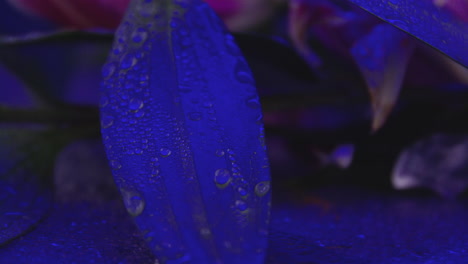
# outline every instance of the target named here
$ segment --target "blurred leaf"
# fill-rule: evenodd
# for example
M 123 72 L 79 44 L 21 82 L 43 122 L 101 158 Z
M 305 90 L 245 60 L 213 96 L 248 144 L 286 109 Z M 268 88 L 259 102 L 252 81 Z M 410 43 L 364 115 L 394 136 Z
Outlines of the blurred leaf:
M 0 42 L 0 63 L 4 64 L 10 71 L 24 82 L 39 103 L 47 105 L 59 105 L 64 102 L 72 102 L 97 103 L 97 92 L 99 84 L 98 78 L 101 66 L 109 49 L 112 37 L 110 33 L 66 31 L 62 32 L 35 34 L 31 34 L 19 37 L 1 37 Z M 75 75 L 82 73 L 86 79 L 91 79 L 85 86 Z
M 37 225 L 46 215 L 51 207 L 51 194 L 42 190 L 40 190 L 35 186 L 29 183 L 13 184 L 7 181 L 0 179 L 0 247 L 5 244 L 29 231 Z
M 9 120 L 5 120 L 6 114 L 14 120 L 16 111 L 2 107 L 0 113 L 0 191 L 3 195 L 0 195 L 0 244 L 6 243 L 32 229 L 47 213 L 51 206 L 52 200 L 53 170 L 56 156 L 63 147 L 76 138 L 99 135 L 96 127 L 75 125 L 71 127 L 50 126 L 57 119 L 48 120 L 42 116 L 43 120 L 41 120 L 41 111 L 27 110 L 21 111 L 20 122 L 14 123 Z M 36 120 L 49 121 L 49 124 L 33 124 Z
M 51 161 L 50 153 L 45 152 L 41 152 L 40 144 L 47 144 L 47 141 L 42 141 L 43 128 L 38 131 L 6 128 L 3 125 L 0 131 L 0 187 L 2 195 L 0 197 L 0 244 L 4 244 L 28 231 L 36 225 L 45 215 L 51 206 L 51 170 L 53 163 L 53 156 Z M 45 148 L 48 150 L 49 146 Z
M 4 35 L 23 34 L 27 32 L 38 31 L 51 30 L 57 27 L 56 26 L 47 21 L 45 21 L 37 17 L 31 16 L 20 11 L 13 7 L 11 3 L 9 3 L 13 1 L 0 1 L 0 35 Z
M 80 63 L 68 56 L 64 58 L 57 60 L 54 67 L 43 65 L 47 60 L 41 59 L 41 53 L 49 53 L 57 49 L 64 50 L 68 53 L 76 52 L 82 45 L 97 46 L 98 50 L 104 50 L 107 43 L 111 43 L 114 36 L 113 32 L 79 31 L 60 31 L 51 33 L 31 34 L 19 37 L 3 37 L 0 41 L 0 47 L 4 47 L 4 52 L 0 51 L 0 58 L 10 69 L 14 73 L 24 80 L 30 89 L 34 89 L 37 94 L 46 101 L 51 100 L 50 103 L 57 103 L 56 99 L 61 97 L 68 90 L 72 89 L 65 83 L 67 78 L 62 76 L 63 82 L 59 82 L 54 74 L 50 79 L 43 71 L 56 72 L 56 67 L 63 71 L 72 72 L 77 66 L 70 63 Z M 352 89 L 348 81 L 346 86 L 335 84 L 320 85 L 305 61 L 298 55 L 294 49 L 283 42 L 264 36 L 235 33 L 234 38 L 252 70 L 260 96 L 282 96 L 287 95 L 300 97 L 305 94 L 310 94 L 312 98 L 323 98 L 324 96 L 337 97 L 348 94 Z M 97 87 L 99 80 L 84 80 L 79 88 L 92 87 Z M 94 58 L 95 64 L 91 70 L 100 74 L 99 65 L 104 63 L 104 57 Z M 32 56 L 18 58 L 17 54 L 24 51 L 29 52 Z M 344 72 L 340 77 L 347 76 Z M 52 83 L 52 87 L 45 87 Z M 57 54 L 54 58 L 61 55 Z
M 9 178 L 16 177 L 18 181 L 25 182 L 30 179 L 24 178 L 19 179 L 18 176 L 11 175 L 22 174 L 26 171 L 42 178 L 42 184 L 50 185 L 52 170 L 55 158 L 57 154 L 63 147 L 74 139 L 82 137 L 97 136 L 96 130 L 90 127 L 80 128 L 57 128 L 40 125 L 24 125 L 15 127 L 11 125 L 2 125 L 0 132 L 0 143 L 2 147 L 0 158 L 2 162 L 2 167 L 0 171 L 1 178 Z M 33 178 L 33 182 L 38 179 Z
M 373 115 L 372 129 L 374 132 L 381 128 L 397 101 L 405 74 L 409 59 L 413 53 L 415 43 L 406 33 L 402 32 L 387 24 L 380 24 L 375 26 L 369 34 L 357 40 L 351 50 L 352 55 L 366 81 L 369 92 L 371 96 L 371 100 Z
M 468 22 L 460 19 L 448 10 L 440 7 L 435 4 L 436 1 L 428 0 L 413 1 L 403 0 L 378 0 L 374 1 L 360 0 L 348 0 L 389 23 L 412 35 L 439 50 L 468 68 L 468 53 L 466 49 L 468 46 Z
M 129 213 L 134 216 L 136 222 L 158 259 L 164 263 L 181 263 L 185 262 L 202 263 L 263 263 L 267 240 L 270 194 L 269 169 L 266 154 L 260 105 L 251 72 L 233 38 L 223 27 L 222 23 L 208 6 L 201 1 L 134 1 L 126 18 L 118 30 L 109 59 L 103 70 L 104 84 L 102 91 L 101 120 L 103 138 L 113 174 Z
M 468 150 L 468 137 L 463 134 L 459 135 L 455 134 L 445 134 L 437 133 L 419 140 L 402 151 L 398 158 L 392 173 L 392 183 L 394 188 L 401 190 L 419 188 L 427 188 L 433 190 L 443 197 L 452 200 L 468 189 L 468 168 L 466 165 Z
M 10 108 L 5 106 L 0 106 L 0 188 L 5 191 L 0 200 L 0 224 L 3 228 L 0 232 L 0 243 L 5 243 L 23 234 L 35 226 L 45 215 L 51 206 L 53 169 L 56 156 L 63 147 L 76 138 L 98 135 L 98 114 L 97 109 L 61 104 L 57 105 L 59 97 L 54 97 L 54 93 L 65 87 L 58 79 L 67 80 L 67 73 L 75 69 L 64 64 L 70 57 L 61 56 L 75 50 L 84 42 L 94 42 L 109 43 L 110 39 L 106 37 L 100 39 L 101 35 L 88 32 L 64 32 L 60 34 L 32 34 L 21 37 L 3 37 L 0 42 L 0 59 L 9 69 L 23 80 L 46 107 L 31 109 Z M 97 67 L 102 63 L 98 62 Z

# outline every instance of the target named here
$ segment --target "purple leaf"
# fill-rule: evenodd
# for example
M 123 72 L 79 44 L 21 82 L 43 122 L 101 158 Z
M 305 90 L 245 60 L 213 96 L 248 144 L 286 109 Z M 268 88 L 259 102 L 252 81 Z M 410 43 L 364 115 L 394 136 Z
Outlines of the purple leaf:
M 4 245 L 14 239 L 23 235 L 35 227 L 46 215 L 50 209 L 51 201 L 51 195 L 41 190 L 32 184 L 28 183 L 9 182 L 4 180 L 0 180 L 0 245 Z
M 413 53 L 415 44 L 409 35 L 387 24 L 380 24 L 375 26 L 369 34 L 357 40 L 351 50 L 352 56 L 366 81 L 371 98 L 373 117 L 372 127 L 373 131 L 378 130 L 384 123 L 397 101 L 408 64 L 409 59 Z
M 47 164 L 42 163 L 38 166 L 34 166 L 34 161 L 32 155 L 34 147 L 41 150 L 41 144 L 36 144 L 39 137 L 40 132 L 32 130 L 27 131 L 10 127 L 4 124 L 0 126 L 0 237 L 0 245 L 3 245 L 33 229 L 47 214 L 51 208 L 52 198 L 50 187 L 44 179 L 40 179 L 42 173 L 47 173 Z M 42 152 L 44 158 L 49 153 Z
M 438 133 L 422 139 L 403 150 L 398 159 L 394 167 L 392 175 L 392 183 L 395 188 L 400 190 L 404 189 L 423 188 L 427 188 L 436 192 L 441 196 L 445 198 L 455 198 L 468 188 L 468 169 L 466 165 L 468 150 L 468 141 L 466 135 L 446 134 L 442 134 Z
M 444 53 L 468 68 L 468 54 L 467 50 L 468 44 L 468 23 L 446 8 L 436 5 L 435 1 L 429 0 L 407 1 L 409 0 L 394 0 L 388 1 L 380 0 L 376 1 L 358 0 L 348 0 L 391 24 L 401 29 L 432 46 Z M 466 7 L 460 6 L 461 10 Z
M 104 81 L 101 97 L 101 123 L 104 142 L 114 177 L 128 211 L 132 215 L 156 257 L 163 263 L 263 263 L 266 246 L 270 201 L 270 180 L 263 133 L 262 116 L 252 74 L 233 38 L 208 6 L 200 1 L 150 1 L 138 0 L 133 2 L 117 34 L 109 59 L 103 70 Z

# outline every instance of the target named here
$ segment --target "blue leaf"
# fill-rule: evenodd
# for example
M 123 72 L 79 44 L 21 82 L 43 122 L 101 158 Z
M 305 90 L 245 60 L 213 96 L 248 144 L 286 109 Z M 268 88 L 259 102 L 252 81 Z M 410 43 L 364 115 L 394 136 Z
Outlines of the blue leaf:
M 382 19 L 416 37 L 439 50 L 465 66 L 468 67 L 468 54 L 467 50 L 468 44 L 468 22 L 462 20 L 458 18 L 445 9 L 437 6 L 432 0 L 409 1 L 407 0 L 380 0 L 376 1 L 360 0 L 348 0 Z
M 268 162 L 266 155 L 260 104 L 249 68 L 234 40 L 210 8 L 201 1 L 156 1 L 138 0 L 133 2 L 117 33 L 113 48 L 103 71 L 104 81 L 101 97 L 101 122 L 103 138 L 114 177 L 129 213 L 135 217 L 135 221 L 159 261 L 163 263 L 263 263 L 266 246 L 270 201 L 270 180 Z
M 23 235 L 34 228 L 47 214 L 50 209 L 51 201 L 51 195 L 31 184 L 23 183 L 14 183 L 2 180 L 0 180 L 0 246 L 2 246 L 10 241 Z
M 40 221 L 46 217 L 51 208 L 52 200 L 52 194 L 49 183 L 42 174 L 47 174 L 51 172 L 46 168 L 53 163 L 46 158 L 49 154 L 48 149 L 44 149 L 43 143 L 52 149 L 51 142 L 37 129 L 17 129 L 2 123 L 0 126 L 0 247 L 30 231 L 37 226 Z M 42 156 L 36 160 L 34 158 L 39 151 Z

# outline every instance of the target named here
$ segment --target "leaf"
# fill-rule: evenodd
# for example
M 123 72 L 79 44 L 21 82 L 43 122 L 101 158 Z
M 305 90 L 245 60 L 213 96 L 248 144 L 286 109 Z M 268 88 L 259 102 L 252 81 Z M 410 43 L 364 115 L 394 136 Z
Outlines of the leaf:
M 357 40 L 351 50 L 352 56 L 366 81 L 371 98 L 373 114 L 372 130 L 377 131 L 384 123 L 397 101 L 405 74 L 409 59 L 413 53 L 415 44 L 409 35 L 387 24 L 380 24 L 375 26 L 369 34 Z
M 270 196 L 270 180 L 264 140 L 261 111 L 252 76 L 248 67 L 232 37 L 207 5 L 199 1 L 137 1 L 133 2 L 124 21 L 118 30 L 114 45 L 107 63 L 103 69 L 104 83 L 101 96 L 102 101 L 101 116 L 102 135 L 113 174 L 128 211 L 132 215 L 153 252 L 162 263 L 263 263 L 267 239 Z
M 448 134 L 437 133 L 421 139 L 416 142 L 402 151 L 394 167 L 392 175 L 392 183 L 395 189 L 400 189 L 427 188 L 436 192 L 441 196 L 448 199 L 454 199 L 468 188 L 468 182 L 466 162 L 466 156 L 468 152 L 468 139 L 466 135 Z
M 19 37 L 0 37 L 0 62 L 13 74 L 23 81 L 25 85 L 39 104 L 50 106 L 61 105 L 65 102 L 93 104 L 98 102 L 97 92 L 99 85 L 99 77 L 100 67 L 104 61 L 112 39 L 112 33 L 65 31 L 61 32 L 27 34 Z
M 22 123 L 5 123 L 0 113 L 0 121 L 4 122 L 0 126 L 0 245 L 5 244 L 29 231 L 39 223 L 47 214 L 51 208 L 53 189 L 53 170 L 56 156 L 63 147 L 76 138 L 96 135 L 96 129 L 91 126 L 63 128 L 42 124 Z M 40 111 L 36 111 L 32 114 L 40 114 Z M 11 114 L 15 113 L 6 111 Z
M 17 184 L 11 183 L 0 179 L 0 246 L 1 246 L 26 233 L 36 226 L 47 214 L 51 207 L 51 194 L 39 189 L 35 186 L 29 183 Z
M 154 256 L 140 237 L 131 217 L 127 213 L 119 199 L 96 202 L 78 202 L 56 203 L 47 218 L 36 227 L 34 231 L 0 248 L 0 263 L 31 263 L 38 264 L 61 263 L 69 263 L 71 259 L 73 263 L 121 263 L 144 264 L 155 263 Z
M 34 139 L 38 131 L 29 131 L 7 128 L 4 125 L 0 130 L 0 194 L 0 245 L 7 243 L 13 239 L 20 236 L 33 228 L 47 213 L 51 206 L 51 192 L 46 186 L 50 186 L 50 178 L 47 183 L 40 179 L 42 173 L 50 173 L 44 165 L 52 166 L 54 160 L 45 161 L 47 153 L 40 153 L 40 149 Z M 37 158 L 36 166 L 34 166 L 33 157 Z
M 465 51 L 468 44 L 468 23 L 462 20 L 447 9 L 437 6 L 434 1 L 430 0 L 413 1 L 403 0 L 393 0 L 389 1 L 383 0 L 372 1 L 362 0 L 348 0 L 351 2 L 391 24 L 412 35 L 442 52 L 468 68 L 468 52 Z

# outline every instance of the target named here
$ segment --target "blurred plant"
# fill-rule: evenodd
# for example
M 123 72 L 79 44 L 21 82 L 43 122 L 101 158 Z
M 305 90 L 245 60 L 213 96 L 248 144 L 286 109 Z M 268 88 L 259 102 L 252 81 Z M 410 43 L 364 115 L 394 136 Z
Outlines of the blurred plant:
M 120 23 L 122 17 L 128 5 L 129 0 L 103 0 L 95 1 L 81 0 L 51 1 L 45 0 L 41 1 L 27 0 L 7 0 L 16 7 L 30 14 L 45 18 L 54 22 L 67 28 L 80 29 L 98 28 L 115 29 Z
M 414 39 L 408 34 L 414 34 L 424 40 L 426 36 L 418 36 L 419 31 L 410 31 L 406 34 L 397 28 L 384 23 L 375 17 L 354 6 L 323 0 L 292 0 L 290 4 L 290 14 L 289 33 L 294 44 L 315 71 L 321 71 L 322 60 L 309 43 L 310 36 L 309 32 L 312 31 L 312 37 L 317 38 L 319 42 L 340 55 L 342 60 L 352 60 L 359 69 L 367 84 L 371 100 L 373 114 L 372 131 L 376 131 L 382 127 L 395 105 L 402 86 L 408 64 L 413 56 L 416 43 Z M 458 81 L 467 83 L 468 70 L 452 62 L 448 62 L 451 66 L 455 75 L 459 75 Z M 438 57 L 436 52 L 425 49 L 423 56 Z M 457 3 L 461 11 L 468 7 L 468 3 Z M 392 20 L 396 26 L 401 28 L 403 20 Z M 428 74 L 440 75 L 440 73 L 426 68 Z M 466 24 L 457 30 L 468 28 Z M 449 5 L 456 5 L 453 1 Z M 437 48 L 441 43 L 436 43 Z M 439 7 L 444 4 L 438 3 Z M 439 31 L 444 31 L 443 27 Z
M 73 29 L 80 29 L 101 28 L 113 30 L 117 28 L 130 1 L 131 0 L 101 0 L 97 1 L 81 0 L 50 1 L 46 0 L 39 1 L 23 0 L 7 0 L 12 4 L 19 9 L 27 13 L 50 20 L 66 28 Z M 275 8 L 274 4 L 280 0 L 205 0 L 221 18 L 222 17 L 228 28 L 234 31 L 244 31 L 263 23 L 272 15 Z
M 436 6 L 444 8 L 448 10 L 454 14 L 457 18 L 465 22 L 468 22 L 468 1 L 466 0 L 433 0 L 433 2 Z

